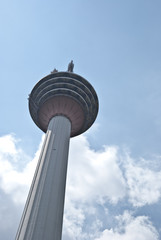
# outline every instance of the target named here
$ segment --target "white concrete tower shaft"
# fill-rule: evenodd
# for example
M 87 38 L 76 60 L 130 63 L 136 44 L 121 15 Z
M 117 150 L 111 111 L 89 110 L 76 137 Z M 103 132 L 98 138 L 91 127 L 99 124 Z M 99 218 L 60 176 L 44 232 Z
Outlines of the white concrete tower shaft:
M 50 120 L 39 160 L 27 200 L 20 224 L 16 237 L 16 240 L 60 240 L 62 232 L 62 224 L 63 218 L 64 202 L 66 179 L 68 156 L 69 142 L 71 131 L 71 123 L 69 119 L 63 116 L 55 116 Z

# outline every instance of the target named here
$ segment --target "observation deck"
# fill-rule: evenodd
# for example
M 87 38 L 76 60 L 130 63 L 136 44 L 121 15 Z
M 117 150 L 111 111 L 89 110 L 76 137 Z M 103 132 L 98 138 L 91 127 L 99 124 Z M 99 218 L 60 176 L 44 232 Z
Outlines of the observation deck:
M 71 122 L 71 137 L 76 136 L 84 132 L 92 125 L 96 118 L 98 111 L 98 98 L 96 92 L 92 86 L 87 80 L 80 76 L 72 72 L 54 72 L 41 79 L 35 86 L 29 96 L 29 110 L 32 118 L 35 123 L 42 131 L 46 132 L 50 121 L 54 116 L 58 116 L 62 115 L 67 117 Z

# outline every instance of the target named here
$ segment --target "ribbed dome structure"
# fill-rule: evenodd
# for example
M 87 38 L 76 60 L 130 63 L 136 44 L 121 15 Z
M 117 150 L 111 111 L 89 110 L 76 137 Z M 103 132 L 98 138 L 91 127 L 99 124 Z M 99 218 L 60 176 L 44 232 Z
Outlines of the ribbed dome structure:
M 92 125 L 96 118 L 98 111 L 98 100 L 97 95 L 94 89 L 88 81 L 82 77 L 72 72 L 54 72 L 40 80 L 35 86 L 32 91 L 29 98 L 29 108 L 31 116 L 33 120 L 36 124 L 42 131 L 46 132 L 48 127 L 49 122 L 54 116 L 61 115 L 66 116 L 71 122 L 71 137 L 76 136 L 82 133 L 88 129 Z

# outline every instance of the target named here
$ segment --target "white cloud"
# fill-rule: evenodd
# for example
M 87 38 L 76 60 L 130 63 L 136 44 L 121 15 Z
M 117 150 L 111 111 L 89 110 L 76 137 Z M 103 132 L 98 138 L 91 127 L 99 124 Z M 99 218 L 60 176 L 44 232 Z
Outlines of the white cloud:
M 72 198 L 76 200 L 82 201 L 103 201 L 108 199 L 111 203 L 116 203 L 125 196 L 126 191 L 126 187 L 124 179 L 121 171 L 119 167 L 118 162 L 117 147 L 104 147 L 103 151 L 97 152 L 90 148 L 87 140 L 84 136 L 80 136 L 71 140 L 71 146 L 70 151 L 68 173 L 67 184 L 67 191 Z
M 30 185 L 32 180 L 37 161 L 39 153 L 39 149 L 38 151 L 33 159 L 27 155 L 26 154 L 23 150 L 18 147 L 18 142 L 14 135 L 5 135 L 7 136 L 0 137 L 0 145 L 1 143 L 0 150 L 0 188 L 7 194 L 11 195 L 12 200 L 16 203 L 19 204 L 19 203 L 24 204 L 28 191 Z M 19 165 L 21 165 L 21 168 L 19 168 Z
M 135 161 L 128 156 L 127 155 L 125 166 L 125 174 L 127 181 L 128 190 L 129 200 L 133 205 L 139 207 L 148 204 L 153 204 L 157 202 L 160 199 L 161 195 L 161 171 L 155 171 L 148 168 L 149 167 L 145 165 L 145 161 L 142 165 L 142 161 L 138 162 Z
M 106 239 L 115 240 L 158 240 L 159 238 L 159 236 L 156 230 L 152 224 L 149 220 L 147 216 L 142 216 L 134 217 L 128 212 L 124 212 L 124 214 L 123 215 L 117 216 L 118 224 L 118 226 L 113 229 L 108 229 L 104 230 L 100 237 L 95 239 L 96 240 L 108 240 Z
M 128 199 L 134 206 L 141 206 L 154 203 L 158 201 L 161 193 L 160 183 L 156 183 L 156 188 L 151 186 L 155 185 L 155 181 L 160 181 L 160 173 L 151 170 L 144 166 L 140 162 L 140 166 L 125 153 L 124 158 L 120 160 L 117 147 L 104 147 L 104 151 L 95 151 L 90 148 L 87 140 L 84 136 L 79 136 L 71 141 L 70 151 L 66 197 L 66 204 L 64 222 L 64 239 L 80 239 L 84 240 L 89 239 L 95 239 L 103 228 L 103 223 L 97 217 L 97 208 L 95 205 L 96 202 L 104 207 L 104 218 L 111 217 L 108 213 L 108 209 L 104 206 L 106 202 L 114 204 L 119 204 L 119 200 Z M 136 228 L 139 226 L 138 221 L 142 221 L 145 223 L 148 218 L 141 216 L 135 219 L 131 217 L 130 220 L 131 223 L 125 227 L 126 234 L 124 234 L 122 239 L 129 239 L 131 226 Z M 151 236 L 156 236 L 152 230 L 156 229 L 149 224 L 142 224 L 141 230 L 146 230 L 142 233 L 146 236 L 146 232 Z M 112 229 L 110 230 L 105 230 L 104 234 L 101 239 L 107 239 L 103 236 L 109 235 L 113 236 L 113 239 L 119 239 L 121 233 L 117 233 L 116 229 Z M 90 220 L 90 225 L 86 231 L 86 235 L 83 229 L 89 218 Z M 99 224 L 93 230 L 94 223 L 99 222 Z M 142 239 L 140 234 L 140 239 Z
M 18 141 L 14 136 L 15 135 L 6 135 L 2 137 L 0 137 L 0 150 L 1 154 L 13 155 L 13 156 L 17 154 L 17 151 L 16 146 L 15 146 Z

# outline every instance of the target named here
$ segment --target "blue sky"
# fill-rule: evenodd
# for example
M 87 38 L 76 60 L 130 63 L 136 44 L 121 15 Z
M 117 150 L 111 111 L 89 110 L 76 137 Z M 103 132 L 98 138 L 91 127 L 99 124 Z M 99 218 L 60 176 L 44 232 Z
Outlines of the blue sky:
M 139 0 L 132 1 L 126 0 L 88 0 L 34 1 L 7 0 L 0 3 L 0 44 L 1 48 L 0 61 L 0 86 L 1 90 L 0 101 L 1 116 L 0 139 L 0 235 L 7 240 L 14 238 L 38 157 L 42 136 L 42 132 L 34 124 L 29 114 L 27 98 L 36 82 L 56 68 L 60 71 L 67 70 L 68 64 L 72 58 L 75 64 L 74 71 L 88 80 L 94 87 L 98 95 L 100 107 L 98 117 L 94 125 L 82 136 L 76 137 L 71 140 L 63 234 L 63 240 L 94 240 L 106 240 L 161 239 L 161 163 L 161 150 L 160 146 L 161 138 L 161 1 Z

